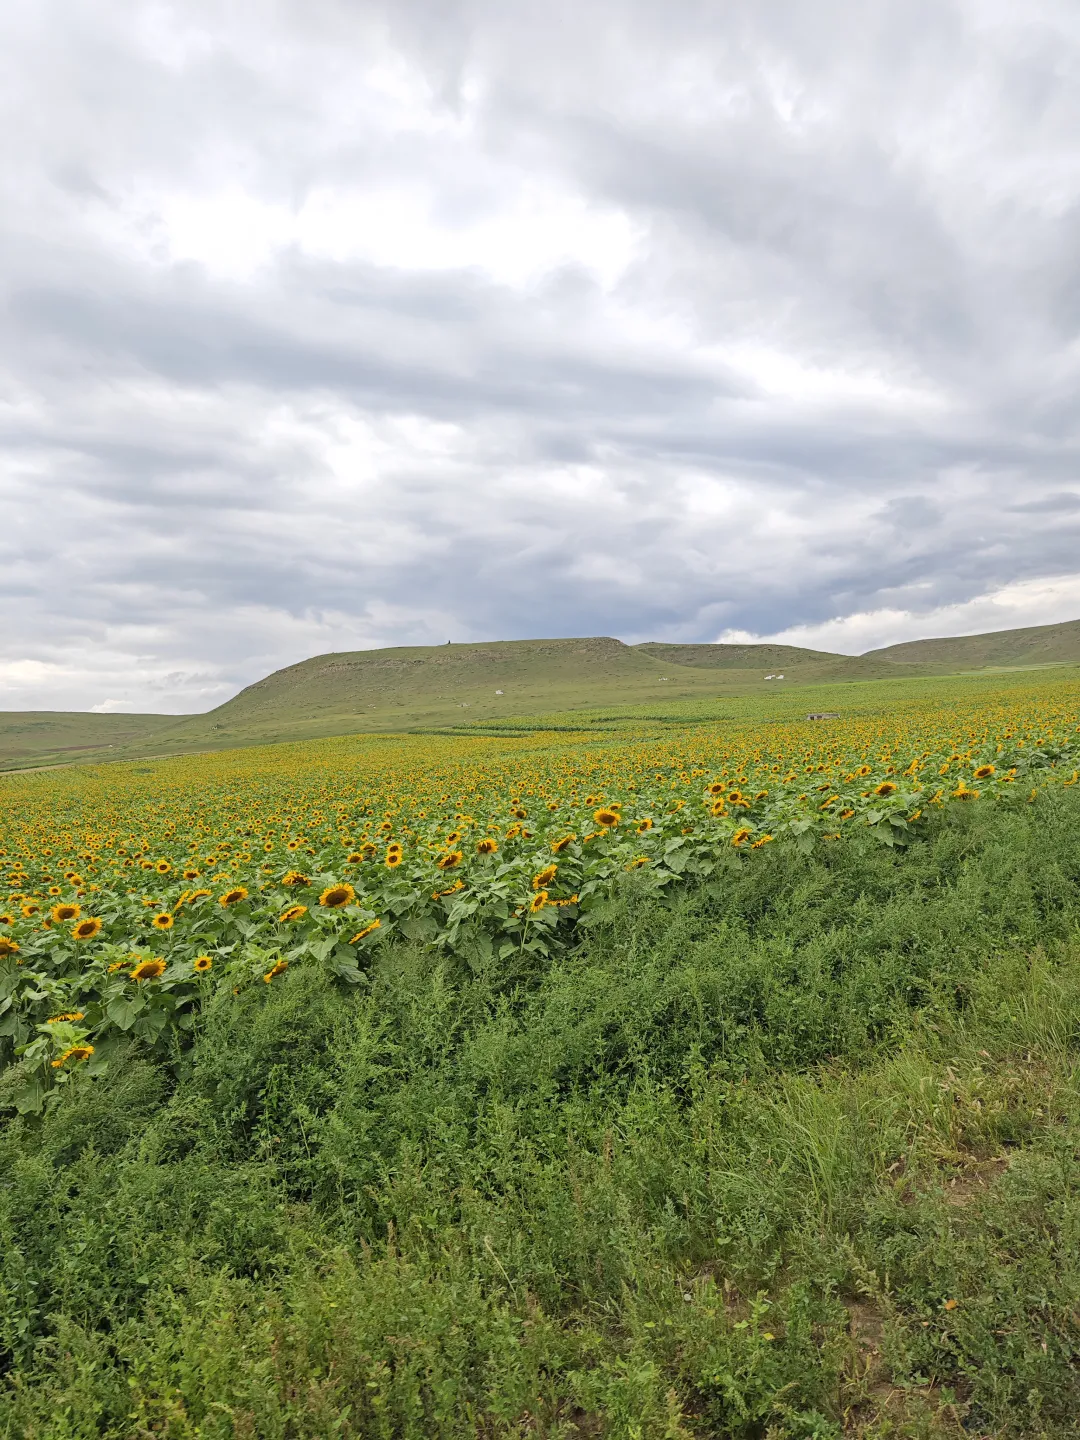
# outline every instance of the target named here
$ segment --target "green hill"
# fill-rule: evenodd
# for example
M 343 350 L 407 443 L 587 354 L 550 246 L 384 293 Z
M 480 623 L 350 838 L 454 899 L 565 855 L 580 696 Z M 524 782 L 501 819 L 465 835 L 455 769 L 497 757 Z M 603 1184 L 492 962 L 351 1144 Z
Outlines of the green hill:
M 1023 667 L 1046 664 L 1080 664 L 1080 620 L 1058 624 L 1024 628 L 983 634 L 906 642 L 869 652 L 862 659 L 897 665 L 914 665 L 926 670 L 974 669 L 992 667 Z
M 106 715 L 53 712 L 12 712 L 0 716 L 0 769 L 160 755 L 362 732 L 416 730 L 496 722 L 529 715 L 684 700 L 708 700 L 816 685 L 1080 662 L 1080 621 L 983 635 L 911 642 L 853 656 L 773 644 L 626 644 L 610 636 L 392 648 L 321 655 L 273 672 L 207 714 L 184 716 Z
M 41 711 L 37 712 L 0 712 L 0 769 L 108 759 L 132 746 L 137 748 L 152 741 L 155 734 L 176 725 L 176 716 L 163 715 L 110 714 Z

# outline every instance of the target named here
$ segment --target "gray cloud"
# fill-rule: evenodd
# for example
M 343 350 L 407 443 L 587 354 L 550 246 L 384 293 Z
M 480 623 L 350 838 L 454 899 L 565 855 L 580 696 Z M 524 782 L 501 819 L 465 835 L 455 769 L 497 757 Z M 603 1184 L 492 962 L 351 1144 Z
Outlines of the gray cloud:
M 203 709 L 264 671 L 318 650 L 438 640 L 588 633 L 691 640 L 830 625 L 873 644 L 875 614 L 889 612 L 888 640 L 992 611 L 1017 624 L 1067 618 L 1076 592 L 1044 581 L 1080 571 L 1080 444 L 1075 403 L 1080 355 L 1080 23 L 1066 4 L 869 4 L 744 0 L 729 6 L 560 1 L 541 10 L 480 0 L 218 6 L 125 0 L 14 4 L 0 19 L 0 91 L 8 104 L 0 170 L 0 592 L 7 620 L 0 648 L 0 705 Z

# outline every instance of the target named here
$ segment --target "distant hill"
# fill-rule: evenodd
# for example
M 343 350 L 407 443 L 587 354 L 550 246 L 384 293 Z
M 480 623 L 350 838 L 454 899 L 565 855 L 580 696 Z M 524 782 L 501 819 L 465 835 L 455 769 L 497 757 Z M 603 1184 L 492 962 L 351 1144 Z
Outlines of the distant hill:
M 922 640 L 902 643 L 869 652 L 862 659 L 881 661 L 894 665 L 913 665 L 947 670 L 1080 663 L 1080 620 L 1053 625 L 1031 627 L 977 635 Z
M 1080 621 L 983 635 L 908 642 L 854 657 L 784 645 L 668 644 L 655 641 L 631 646 L 609 636 L 391 648 L 321 655 L 274 672 L 207 714 L 184 716 L 101 715 L 60 712 L 0 712 L 0 769 L 158 755 L 362 732 L 438 728 L 553 711 L 732 696 L 775 688 L 974 671 L 985 668 L 1080 663 Z M 782 673 L 783 682 L 765 678 Z

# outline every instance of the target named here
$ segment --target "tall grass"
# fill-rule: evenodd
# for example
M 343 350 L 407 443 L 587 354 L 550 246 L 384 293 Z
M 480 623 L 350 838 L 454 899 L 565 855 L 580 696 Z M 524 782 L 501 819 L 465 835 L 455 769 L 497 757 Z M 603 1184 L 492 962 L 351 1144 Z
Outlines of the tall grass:
M 1080 1434 L 1080 1102 L 1076 1067 L 1080 1017 L 1080 801 L 1060 790 L 1022 812 L 957 807 L 905 854 L 845 843 L 816 858 L 769 853 L 663 905 L 628 881 L 573 955 L 507 973 L 484 954 L 436 957 L 419 946 L 385 946 L 363 991 L 340 989 L 313 968 L 207 1010 L 188 1070 L 177 1083 L 133 1050 L 104 1082 L 70 1084 L 41 1120 L 6 1119 L 0 1138 L 0 1434 L 13 1440 L 124 1437 L 615 1436 L 619 1437 L 1062 1436 Z

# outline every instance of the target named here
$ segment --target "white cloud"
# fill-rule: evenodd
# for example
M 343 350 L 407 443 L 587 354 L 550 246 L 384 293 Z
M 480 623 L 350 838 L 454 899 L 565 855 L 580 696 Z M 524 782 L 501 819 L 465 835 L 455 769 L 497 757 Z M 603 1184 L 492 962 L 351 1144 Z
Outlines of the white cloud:
M 183 711 L 210 707 L 266 671 L 322 649 L 555 633 L 700 640 L 730 629 L 853 650 L 917 634 L 1038 622 L 1076 606 L 1071 576 L 1080 537 L 1080 430 L 1076 424 L 1080 171 L 1080 25 L 1052 0 L 1016 8 L 958 0 L 871 11 L 851 0 L 756 0 L 682 9 L 618 0 L 528 8 L 415 0 L 217 5 L 205 0 L 17 0 L 0 13 L 0 150 L 0 593 L 11 616 L 0 640 L 0 703 Z

